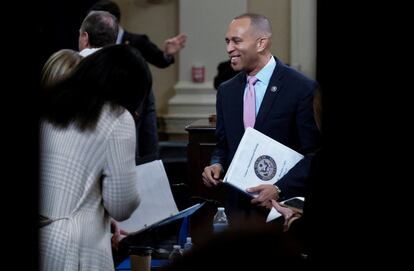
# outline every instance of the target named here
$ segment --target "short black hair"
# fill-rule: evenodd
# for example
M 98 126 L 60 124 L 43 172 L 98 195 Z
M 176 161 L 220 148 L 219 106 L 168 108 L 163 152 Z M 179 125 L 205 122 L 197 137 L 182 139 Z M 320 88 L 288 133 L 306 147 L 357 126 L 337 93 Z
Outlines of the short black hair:
M 118 21 L 119 22 L 120 22 L 121 14 L 120 9 L 117 3 L 114 2 L 109 0 L 101 0 L 92 5 L 93 6 L 89 9 L 89 13 L 91 11 L 106 11 L 110 13 L 116 17 Z
M 234 20 L 242 19 L 245 18 L 249 18 L 251 22 L 251 25 L 256 28 L 255 29 L 271 36 L 272 34 L 272 29 L 270 21 L 266 16 L 260 14 L 254 13 L 245 13 L 235 17 Z

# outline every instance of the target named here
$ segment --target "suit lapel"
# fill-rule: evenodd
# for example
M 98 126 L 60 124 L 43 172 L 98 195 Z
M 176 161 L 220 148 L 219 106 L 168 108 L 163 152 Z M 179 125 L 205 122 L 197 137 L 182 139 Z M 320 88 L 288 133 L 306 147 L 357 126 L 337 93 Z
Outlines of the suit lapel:
M 130 44 L 131 35 L 130 34 L 128 31 L 124 30 L 124 32 L 121 41 L 122 39 L 122 44 Z
M 246 74 L 245 72 L 241 72 L 237 81 L 237 85 L 234 89 L 235 93 L 233 103 L 234 101 L 234 110 L 235 108 L 234 114 L 235 112 L 234 118 L 231 119 L 237 120 L 237 126 L 238 128 L 240 133 L 243 134 L 244 132 L 243 112 L 244 100 L 244 91 L 246 83 Z
M 286 68 L 284 64 L 276 58 L 275 59 L 277 63 L 276 68 L 272 75 L 267 88 L 257 116 L 254 128 L 258 130 L 265 124 L 266 117 L 272 108 L 273 103 L 279 95 L 278 95 L 283 88 L 283 75 Z

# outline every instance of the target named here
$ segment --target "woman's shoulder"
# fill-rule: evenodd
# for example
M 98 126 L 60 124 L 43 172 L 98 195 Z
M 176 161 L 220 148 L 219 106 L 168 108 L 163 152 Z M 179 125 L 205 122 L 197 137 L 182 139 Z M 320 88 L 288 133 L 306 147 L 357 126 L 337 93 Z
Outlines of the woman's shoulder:
M 114 130 L 119 130 L 123 132 L 130 133 L 135 133 L 135 125 L 134 120 L 132 116 L 127 109 L 115 109 L 115 110 L 108 105 L 105 105 L 102 110 L 101 116 L 98 125 L 99 129 L 109 130 L 106 132 L 110 132 Z

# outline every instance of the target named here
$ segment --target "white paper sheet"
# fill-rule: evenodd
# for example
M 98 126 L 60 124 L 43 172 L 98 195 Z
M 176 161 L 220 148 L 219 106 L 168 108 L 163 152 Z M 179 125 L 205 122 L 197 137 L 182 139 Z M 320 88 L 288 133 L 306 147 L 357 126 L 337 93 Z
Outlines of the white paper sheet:
M 138 177 L 136 183 L 141 199 L 141 203 L 131 216 L 130 218 L 119 223 L 119 227 L 130 233 L 134 233 L 142 230 L 168 217 L 175 215 L 179 212 L 173 197 L 165 170 L 161 160 L 154 161 L 137 166 Z

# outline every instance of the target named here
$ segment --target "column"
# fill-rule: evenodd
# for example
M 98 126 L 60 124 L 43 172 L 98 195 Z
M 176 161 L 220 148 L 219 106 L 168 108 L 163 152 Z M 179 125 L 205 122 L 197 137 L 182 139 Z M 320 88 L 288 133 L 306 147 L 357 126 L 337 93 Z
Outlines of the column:
M 215 114 L 215 109 L 216 91 L 213 87 L 213 81 L 217 71 L 217 65 L 221 62 L 228 59 L 226 51 L 225 36 L 228 25 L 232 18 L 247 11 L 247 0 L 179 0 L 179 32 L 188 34 L 187 46 L 180 53 L 178 61 L 179 69 L 179 82 L 174 86 L 175 94 L 168 102 L 168 113 L 164 116 L 166 131 L 168 135 L 184 135 L 188 133 L 185 130 L 185 126 L 198 119 L 208 118 L 211 114 Z M 205 81 L 197 83 L 192 81 L 192 77 L 191 70 L 194 65 L 199 66 L 203 66 L 205 70 Z
M 307 75 L 311 78 L 315 79 L 316 75 L 316 26 L 317 6 L 316 0 L 292 0 L 291 5 L 291 58 L 290 62 L 291 66 L 297 69 Z

